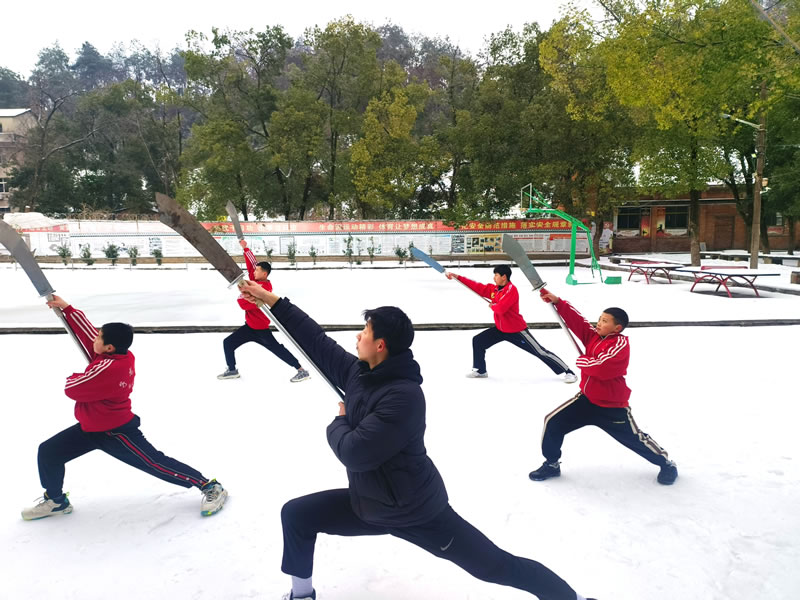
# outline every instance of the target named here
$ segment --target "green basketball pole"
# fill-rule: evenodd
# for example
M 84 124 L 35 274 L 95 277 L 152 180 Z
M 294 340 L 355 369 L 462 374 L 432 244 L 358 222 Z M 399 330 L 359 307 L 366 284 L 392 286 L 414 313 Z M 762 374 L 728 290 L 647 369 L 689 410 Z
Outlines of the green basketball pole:
M 581 283 L 575 277 L 575 265 L 577 232 L 579 228 L 586 232 L 591 256 L 592 278 L 596 268 L 601 282 L 610 283 L 621 283 L 621 277 L 608 277 L 604 279 L 599 263 L 594 253 L 591 232 L 589 228 L 577 219 L 562 211 L 552 208 L 536 189 L 530 183 L 520 190 L 521 202 L 527 196 L 530 205 L 526 211 L 526 216 L 537 214 L 556 214 L 571 224 L 570 256 L 569 272 L 565 282 L 570 285 L 577 285 Z M 527 192 L 525 188 L 530 188 L 531 192 Z M 538 207 L 534 207 L 534 201 Z

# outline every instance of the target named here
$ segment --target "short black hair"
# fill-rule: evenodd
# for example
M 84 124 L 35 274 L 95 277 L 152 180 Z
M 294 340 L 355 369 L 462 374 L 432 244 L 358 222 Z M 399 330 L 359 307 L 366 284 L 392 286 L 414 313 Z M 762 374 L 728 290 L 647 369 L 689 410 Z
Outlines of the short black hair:
M 609 307 L 602 312 L 609 314 L 617 325 L 621 325 L 624 330 L 629 322 L 629 318 L 627 314 L 623 309 L 616 307 Z
M 126 354 L 132 343 L 134 334 L 133 329 L 129 324 L 117 322 L 113 322 L 104 324 L 101 329 L 104 344 L 109 344 L 114 346 L 116 354 Z
M 258 262 L 256 266 L 260 267 L 268 273 L 266 274 L 271 274 L 271 265 L 269 262 L 265 261 L 260 261 L 262 262 Z
M 510 265 L 499 265 L 494 268 L 493 272 L 502 276 L 506 276 L 510 281 L 512 271 Z
M 414 327 L 407 315 L 399 308 L 392 306 L 385 306 L 374 309 L 367 309 L 363 313 L 366 322 L 370 324 L 374 339 L 384 339 L 390 356 L 399 354 L 409 349 L 414 339 Z

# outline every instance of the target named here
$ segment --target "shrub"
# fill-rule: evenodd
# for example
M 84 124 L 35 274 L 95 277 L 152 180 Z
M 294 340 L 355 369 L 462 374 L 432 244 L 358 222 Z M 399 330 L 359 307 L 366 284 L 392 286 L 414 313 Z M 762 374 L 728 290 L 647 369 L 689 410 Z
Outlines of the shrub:
M 316 265 L 316 258 L 318 253 L 314 245 L 311 245 L 310 249 L 309 250 L 309 255 L 312 259 L 313 266 L 314 265 Z
M 287 256 L 289 260 L 290 264 L 294 265 L 296 258 L 296 242 L 291 242 L 287 248 Z
M 394 249 L 394 253 L 395 253 L 399 260 L 399 264 L 403 264 L 404 260 L 407 258 L 408 254 L 408 250 L 404 248 L 397 246 Z
M 72 252 L 69 246 L 64 242 L 57 247 L 57 255 L 61 258 L 64 265 L 67 265 L 68 261 L 72 256 Z
M 161 266 L 163 258 L 163 254 L 161 249 L 157 248 L 152 250 L 152 254 L 155 259 L 158 266 Z
M 131 247 L 125 249 L 125 250 L 129 257 L 131 262 L 131 266 L 137 266 L 138 249 L 135 245 Z
M 381 252 L 381 246 L 375 246 L 374 237 L 371 235 L 369 239 L 370 243 L 366 249 L 370 258 L 370 262 L 372 265 L 375 254 Z
M 81 248 L 80 256 L 82 261 L 86 263 L 90 267 L 95 261 L 92 257 L 91 247 L 87 244 Z
M 109 243 L 103 250 L 106 257 L 111 260 L 112 266 L 115 266 L 116 262 L 119 257 L 119 252 L 120 248 L 113 243 Z
M 352 265 L 353 259 L 353 239 L 352 234 L 348 234 L 348 236 L 345 241 L 345 249 L 342 253 L 347 257 L 348 263 Z

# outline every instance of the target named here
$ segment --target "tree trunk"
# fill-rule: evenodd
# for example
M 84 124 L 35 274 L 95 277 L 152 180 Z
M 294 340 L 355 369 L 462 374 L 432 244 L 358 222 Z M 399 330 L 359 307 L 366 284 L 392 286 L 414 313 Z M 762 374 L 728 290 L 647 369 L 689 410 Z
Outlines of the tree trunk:
M 701 193 L 701 190 L 692 189 L 690 192 L 690 201 L 689 222 L 691 265 L 699 267 L 701 263 L 699 239 L 699 234 L 700 224 L 699 226 L 700 206 L 699 202 Z
M 795 218 L 792 216 L 787 216 L 788 232 L 788 245 L 787 254 L 793 255 L 796 248 L 795 227 Z

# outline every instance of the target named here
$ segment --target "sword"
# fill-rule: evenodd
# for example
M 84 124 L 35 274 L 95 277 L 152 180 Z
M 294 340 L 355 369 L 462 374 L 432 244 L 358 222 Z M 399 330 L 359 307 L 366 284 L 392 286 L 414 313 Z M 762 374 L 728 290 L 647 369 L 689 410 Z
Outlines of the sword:
M 22 268 L 36 289 L 40 297 L 46 297 L 47 301 L 52 301 L 55 290 L 51 286 L 24 240 L 9 224 L 4 221 L 0 220 L 0 241 L 8 250 L 13 257 Z M 53 310 L 87 361 L 91 362 L 91 357 L 70 327 L 61 309 L 54 306 Z
M 508 234 L 503 234 L 502 249 L 517 265 L 532 285 L 534 291 L 543 289 L 546 284 L 541 278 L 533 265 L 530 261 L 525 251 L 516 239 Z M 567 327 L 554 305 L 551 302 L 550 305 L 557 318 L 559 324 L 576 349 L 579 355 L 583 354 L 578 344 Z
M 226 208 L 228 214 L 231 219 L 234 228 L 238 239 L 243 241 L 244 237 L 238 217 L 238 213 L 231 201 L 227 201 Z
M 417 247 L 411 247 L 410 251 L 415 257 L 424 262 L 439 272 L 443 274 L 445 273 L 445 268 L 434 259 Z M 487 302 L 492 302 L 488 299 L 475 292 L 460 280 L 456 279 L 458 282 Z
M 182 236 L 206 258 L 213 267 L 218 270 L 229 283 L 229 288 L 235 286 L 240 287 L 244 274 L 239 266 L 231 256 L 224 250 L 204 227 L 184 208 L 173 199 L 161 193 L 156 192 L 156 202 L 159 209 L 159 219 Z M 332 383 L 279 321 L 262 301 L 257 300 L 256 304 L 297 349 L 321 377 L 343 401 L 344 393 Z M 234 222 L 238 223 L 238 217 Z

